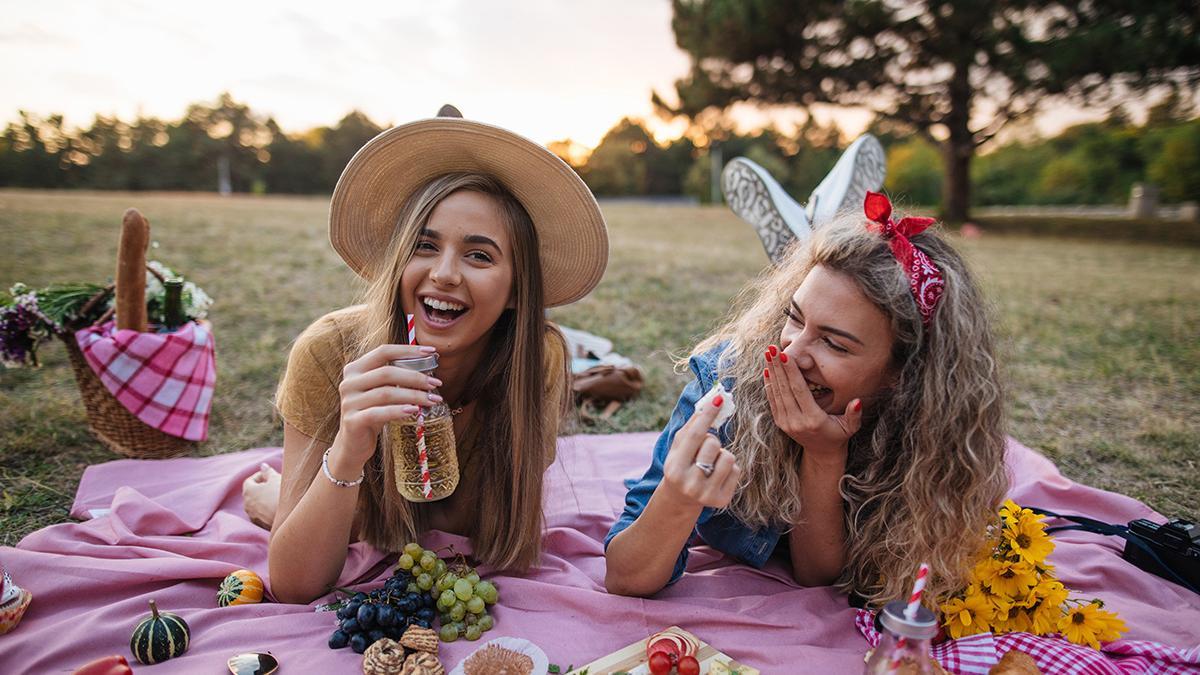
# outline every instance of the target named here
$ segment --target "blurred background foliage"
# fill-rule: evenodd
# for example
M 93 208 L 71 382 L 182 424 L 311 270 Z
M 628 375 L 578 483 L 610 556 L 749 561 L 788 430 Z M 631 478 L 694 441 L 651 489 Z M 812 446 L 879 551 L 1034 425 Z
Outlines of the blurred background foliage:
M 306 194 L 330 193 L 342 168 L 358 148 L 384 128 L 360 112 L 351 112 L 335 124 L 297 133 L 284 132 L 273 119 L 224 94 L 211 102 L 191 104 L 182 119 L 170 121 L 146 117 L 129 121 L 98 115 L 87 129 L 66 129 L 59 114 L 43 118 L 25 112 L 7 125 L 0 140 L 0 187 L 210 191 L 217 189 L 217 161 L 226 156 L 234 192 Z M 1132 183 L 1146 181 L 1159 185 L 1163 202 L 1200 201 L 1200 119 L 1180 98 L 1170 96 L 1149 110 L 1145 124 L 1135 125 L 1119 105 L 1103 121 L 1073 126 L 1048 139 L 1028 134 L 988 150 L 971 163 L 974 205 L 1119 204 L 1127 201 Z M 582 160 L 569 157 L 568 142 L 549 144 L 576 168 L 596 194 L 603 197 L 685 195 L 706 203 L 711 197 L 711 154 L 717 146 L 724 160 L 745 155 L 770 170 L 793 195 L 803 198 L 831 167 L 848 141 L 837 127 L 809 120 L 789 135 L 771 127 L 748 134 L 737 133 L 729 122 L 717 121 L 667 143 L 658 143 L 641 121 L 626 117 L 613 126 L 593 151 Z M 880 119 L 868 127 L 888 148 L 888 192 L 906 204 L 937 209 L 941 201 L 943 162 L 938 148 L 920 135 L 905 133 Z

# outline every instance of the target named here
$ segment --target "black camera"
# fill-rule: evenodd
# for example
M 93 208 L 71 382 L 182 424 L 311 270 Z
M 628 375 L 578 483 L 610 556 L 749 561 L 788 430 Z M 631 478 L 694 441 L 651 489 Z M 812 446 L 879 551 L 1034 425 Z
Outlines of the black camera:
M 1163 525 L 1144 519 L 1137 519 L 1128 524 L 1129 537 L 1122 557 L 1140 568 L 1176 583 L 1182 578 L 1190 585 L 1192 590 L 1200 589 L 1200 525 L 1183 519 L 1172 519 Z M 1144 543 L 1145 547 L 1135 544 L 1135 539 Z

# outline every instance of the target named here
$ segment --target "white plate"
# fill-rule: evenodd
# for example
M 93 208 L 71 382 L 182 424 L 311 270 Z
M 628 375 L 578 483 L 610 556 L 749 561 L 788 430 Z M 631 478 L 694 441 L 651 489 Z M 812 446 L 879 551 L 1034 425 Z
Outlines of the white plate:
M 465 675 L 464 666 L 465 662 L 477 652 L 489 646 L 494 645 L 528 656 L 533 660 L 532 675 L 547 675 L 549 664 L 548 658 L 544 651 L 530 641 L 524 639 L 511 637 L 500 637 L 492 640 L 482 645 L 464 659 L 451 671 L 449 675 Z

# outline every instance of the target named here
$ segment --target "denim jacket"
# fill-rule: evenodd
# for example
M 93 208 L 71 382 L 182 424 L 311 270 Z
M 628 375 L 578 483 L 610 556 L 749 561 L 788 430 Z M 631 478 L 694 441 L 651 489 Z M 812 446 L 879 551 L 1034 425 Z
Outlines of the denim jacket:
M 663 466 L 675 435 L 691 416 L 699 399 L 715 384 L 719 362 L 728 345 L 722 344 L 704 353 L 689 358 L 689 367 L 697 377 L 685 387 L 667 425 L 655 444 L 651 464 L 641 478 L 626 481 L 627 492 L 625 509 L 605 538 L 605 549 L 616 535 L 631 525 L 645 508 L 652 494 L 663 478 Z M 711 508 L 703 508 L 693 532 L 706 544 L 753 566 L 761 569 L 771 556 L 782 535 L 782 530 L 772 527 L 757 529 L 750 527 L 729 513 Z M 679 554 L 669 583 L 673 583 L 681 577 L 686 567 L 689 547 L 686 543 Z M 732 437 L 731 419 L 717 433 L 723 445 L 727 445 Z M 722 382 L 728 390 L 733 390 L 733 380 L 728 378 Z

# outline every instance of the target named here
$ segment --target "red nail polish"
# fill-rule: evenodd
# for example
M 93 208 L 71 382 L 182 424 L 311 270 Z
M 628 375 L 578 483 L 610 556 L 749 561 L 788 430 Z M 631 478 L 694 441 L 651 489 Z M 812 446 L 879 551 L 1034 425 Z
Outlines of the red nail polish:
M 854 412 L 860 412 L 862 408 L 862 403 L 861 399 L 854 401 L 853 408 Z
M 770 345 L 768 349 L 772 357 L 778 354 L 778 348 L 774 345 Z
M 765 359 L 767 363 L 770 363 L 772 357 L 772 353 L 768 349 L 764 354 Z
M 723 402 L 723 396 L 719 395 L 712 399 L 713 406 L 718 408 L 722 406 Z
M 769 374 L 769 370 L 764 368 L 763 373 L 764 378 L 769 379 L 770 375 Z
M 786 354 L 786 353 L 781 352 L 780 354 L 779 352 L 779 359 L 781 363 L 785 364 L 788 362 L 788 358 Z

